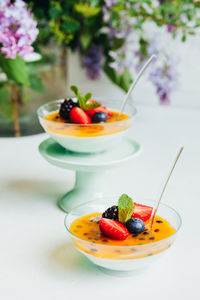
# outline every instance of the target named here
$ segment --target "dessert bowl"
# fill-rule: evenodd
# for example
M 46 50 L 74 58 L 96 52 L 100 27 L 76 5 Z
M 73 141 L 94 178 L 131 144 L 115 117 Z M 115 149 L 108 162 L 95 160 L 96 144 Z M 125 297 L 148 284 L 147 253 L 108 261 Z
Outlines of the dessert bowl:
M 60 100 L 56 100 L 43 105 L 37 110 L 37 114 L 41 125 L 46 132 L 56 141 L 62 146 L 67 149 L 72 151 L 86 153 L 91 153 L 103 151 L 116 145 L 120 143 L 121 139 L 131 125 L 136 113 L 136 108 L 130 103 L 127 104 L 123 113 L 127 114 L 127 118 L 121 120 L 117 120 L 112 122 L 85 124 L 63 123 L 55 121 L 49 120 L 45 117 L 51 113 L 58 111 L 63 99 Z M 119 111 L 121 103 L 121 101 L 117 100 L 113 101 L 109 100 L 101 100 L 101 104 L 106 107 L 113 111 Z
M 104 198 L 89 202 L 76 207 L 72 210 L 69 213 L 65 218 L 65 226 L 70 234 L 72 240 L 78 251 L 85 255 L 87 258 L 99 267 L 108 272 L 123 272 L 129 272 L 144 268 L 146 267 L 156 259 L 160 257 L 174 242 L 177 236 L 177 234 L 181 226 L 181 217 L 174 209 L 169 206 L 164 204 L 160 204 L 158 215 L 163 218 L 166 219 L 175 230 L 173 234 L 159 241 L 147 243 L 146 244 L 131 246 L 120 246 L 119 240 L 117 245 L 107 245 L 80 238 L 73 233 L 70 228 L 72 223 L 78 218 L 88 214 L 97 213 L 103 213 L 107 207 L 116 204 L 116 197 L 110 197 L 108 198 Z M 143 201 L 142 204 L 154 206 L 152 205 L 156 204 L 152 201 Z

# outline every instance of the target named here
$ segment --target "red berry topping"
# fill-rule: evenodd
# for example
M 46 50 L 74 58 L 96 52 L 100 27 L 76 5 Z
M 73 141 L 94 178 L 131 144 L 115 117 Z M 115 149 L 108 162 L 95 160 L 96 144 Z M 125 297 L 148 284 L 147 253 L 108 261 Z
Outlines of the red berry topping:
M 100 226 L 101 233 L 106 236 L 112 239 L 119 240 L 124 240 L 128 237 L 129 233 L 125 226 L 119 222 L 114 220 L 105 218 L 101 218 L 99 226 Z
M 134 211 L 131 217 L 134 218 L 139 218 L 145 222 L 146 221 L 151 217 L 152 212 L 153 208 L 149 206 L 147 206 L 140 204 L 134 203 L 135 206 Z
M 106 113 L 108 117 L 112 116 L 112 112 L 107 109 L 103 106 L 101 106 L 96 108 L 95 108 L 87 111 L 87 114 L 91 117 L 97 112 L 102 112 Z
M 89 124 L 91 123 L 91 119 L 82 109 L 78 107 L 75 107 L 71 109 L 70 114 L 70 119 L 72 123 L 79 124 Z
M 89 103 L 97 103 L 97 101 L 96 100 L 92 100 L 90 99 L 86 102 Z M 98 101 L 99 105 L 101 105 L 100 101 L 99 103 Z

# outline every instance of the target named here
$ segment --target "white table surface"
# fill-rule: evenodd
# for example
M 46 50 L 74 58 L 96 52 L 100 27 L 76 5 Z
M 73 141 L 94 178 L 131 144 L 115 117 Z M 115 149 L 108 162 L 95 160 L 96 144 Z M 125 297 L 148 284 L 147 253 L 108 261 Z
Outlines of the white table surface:
M 148 299 L 199 299 L 200 242 L 199 238 L 200 192 L 200 111 L 179 109 L 164 107 L 150 107 L 138 106 L 139 113 L 129 134 L 141 143 L 143 147 L 143 151 L 140 156 L 125 166 L 109 171 L 114 182 L 108 183 L 115 193 L 117 185 L 120 193 L 126 192 L 132 194 L 137 199 L 146 197 L 155 198 L 158 194 L 165 177 L 181 144 L 185 146 L 184 152 L 169 184 L 164 201 L 179 211 L 183 220 L 183 225 L 176 243 L 169 249 L 165 259 L 158 261 L 145 271 L 132 277 L 122 278 L 109 276 L 99 271 L 96 267 L 75 250 L 63 225 L 64 214 L 56 205 L 56 201 L 73 186 L 75 173 L 52 166 L 41 157 L 37 149 L 40 142 L 48 137 L 44 134 L 20 138 L 0 138 L 0 281 L 0 300 L 18 300 L 85 299 Z

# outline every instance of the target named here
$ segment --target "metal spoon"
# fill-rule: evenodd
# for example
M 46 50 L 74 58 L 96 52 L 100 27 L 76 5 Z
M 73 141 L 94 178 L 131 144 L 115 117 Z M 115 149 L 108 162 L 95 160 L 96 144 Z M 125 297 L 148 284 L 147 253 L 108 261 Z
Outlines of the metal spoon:
M 129 97 L 139 80 L 142 75 L 146 69 L 150 64 L 157 56 L 154 53 L 148 60 L 142 68 L 138 74 L 136 78 L 132 84 L 131 85 L 122 103 L 120 110 L 120 114 L 122 113 L 124 109 L 126 104 Z
M 173 172 L 177 162 L 184 148 L 185 147 L 181 147 L 175 160 L 173 164 L 169 174 L 165 183 L 161 192 L 159 199 L 154 208 L 151 215 L 151 229 L 152 229 L 154 221 L 155 221 L 155 216 L 157 212 L 158 208 L 162 198 L 165 191 L 170 178 Z

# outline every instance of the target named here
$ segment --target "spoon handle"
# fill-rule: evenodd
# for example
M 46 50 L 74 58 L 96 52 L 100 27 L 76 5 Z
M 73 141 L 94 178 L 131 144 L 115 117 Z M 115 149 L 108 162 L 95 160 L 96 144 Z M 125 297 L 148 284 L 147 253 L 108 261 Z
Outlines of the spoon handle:
M 181 147 L 175 160 L 169 174 L 165 183 L 162 190 L 158 201 L 153 211 L 152 210 L 151 221 L 151 229 L 152 229 L 155 218 L 155 216 L 157 212 L 158 208 L 162 198 L 165 191 L 170 178 L 173 172 L 179 158 L 184 148 L 185 147 Z
M 123 101 L 120 109 L 120 113 L 122 113 L 124 109 L 126 104 L 129 97 L 136 85 L 142 75 L 146 69 L 152 61 L 152 60 L 156 58 L 156 56 L 154 53 L 148 60 L 142 68 L 138 74 L 136 78 L 132 84 L 131 85 Z

